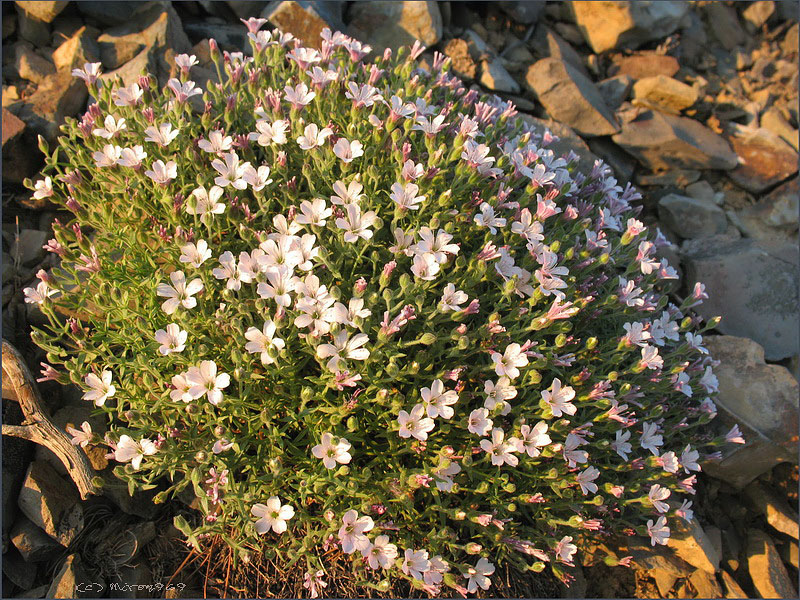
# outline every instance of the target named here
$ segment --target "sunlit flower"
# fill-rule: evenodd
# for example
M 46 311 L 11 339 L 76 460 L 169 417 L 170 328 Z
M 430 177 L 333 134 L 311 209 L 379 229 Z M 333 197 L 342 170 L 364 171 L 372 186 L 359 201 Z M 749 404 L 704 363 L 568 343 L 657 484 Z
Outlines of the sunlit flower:
M 490 455 L 492 464 L 498 466 L 506 464 L 517 467 L 518 459 L 513 453 L 520 451 L 517 445 L 518 440 L 511 438 L 508 440 L 504 440 L 504 433 L 502 429 L 498 428 L 493 428 L 491 432 L 491 441 L 487 440 L 480 440 L 480 446 L 484 451 Z
M 657 544 L 666 545 L 670 536 L 670 529 L 667 525 L 666 517 L 660 515 L 655 523 L 651 520 L 647 520 L 647 532 L 651 539 L 651 545 L 654 546 Z
M 390 569 L 398 554 L 396 545 L 389 543 L 389 537 L 385 535 L 378 535 L 372 543 L 361 551 L 363 556 L 366 558 L 369 565 L 373 570 L 382 569 Z
M 169 161 L 165 163 L 159 159 L 152 164 L 151 169 L 145 171 L 145 175 L 150 178 L 156 183 L 164 186 L 177 177 L 177 163 L 174 161 Z
M 322 460 L 324 465 L 327 469 L 331 469 L 335 468 L 337 463 L 342 464 L 347 464 L 351 461 L 351 456 L 349 452 L 351 445 L 345 438 L 336 438 L 330 433 L 326 432 L 322 434 L 321 443 L 312 447 L 312 454 L 317 458 Z
M 266 365 L 274 363 L 276 359 L 270 353 L 278 354 L 285 346 L 285 342 L 282 338 L 275 337 L 276 327 L 275 323 L 270 319 L 266 319 L 261 330 L 251 327 L 245 332 L 245 338 L 250 341 L 244 346 L 248 353 L 255 354 L 260 354 L 260 359 L 262 364 Z
M 297 143 L 302 150 L 309 150 L 323 145 L 328 137 L 334 133 L 328 126 L 321 129 L 315 124 L 311 123 L 305 127 L 303 135 L 297 138 Z
M 196 268 L 200 267 L 203 263 L 211 257 L 212 253 L 205 240 L 198 240 L 197 244 L 191 243 L 181 246 L 181 254 L 179 258 L 180 263 L 184 263 Z
M 344 138 L 339 138 L 333 148 L 334 154 L 345 163 L 350 163 L 356 158 L 363 156 L 363 146 L 361 142 L 357 140 L 350 142 Z
M 88 421 L 84 421 L 81 426 L 80 430 L 74 428 L 68 425 L 65 428 L 67 433 L 73 437 L 71 441 L 72 445 L 80 446 L 85 449 L 91 442 L 93 438 L 93 434 L 91 426 Z
M 180 134 L 178 129 L 173 130 L 171 123 L 163 123 L 157 127 L 153 126 L 147 127 L 144 131 L 146 137 L 145 137 L 144 141 L 154 143 L 162 147 L 168 146 Z
M 95 373 L 88 373 L 83 380 L 90 389 L 83 394 L 82 399 L 88 401 L 94 402 L 95 406 L 103 406 L 107 399 L 115 395 L 116 389 L 112 383 L 112 371 L 103 369 L 99 378 Z
M 358 517 L 358 512 L 354 510 L 349 510 L 342 516 L 342 525 L 337 533 L 342 546 L 342 551 L 347 554 L 351 554 L 357 550 L 364 551 L 369 547 L 370 541 L 364 533 L 373 529 L 374 523 L 372 519 L 368 516 Z
M 458 400 L 458 393 L 453 390 L 445 391 L 443 382 L 438 378 L 432 382 L 431 388 L 423 387 L 420 392 L 428 417 L 434 418 L 441 417 L 447 419 L 453 417 L 454 411 L 451 405 L 455 404 Z
M 259 519 L 255 523 L 256 532 L 260 535 L 264 535 L 271 530 L 278 534 L 284 533 L 287 529 L 287 521 L 291 519 L 295 516 L 295 511 L 293 507 L 289 505 L 283 505 L 278 496 L 272 496 L 267 501 L 266 505 L 258 503 L 252 506 L 251 510 L 251 514 Z
M 172 323 L 166 326 L 166 330 L 162 329 L 157 330 L 155 334 L 155 339 L 160 345 L 158 352 L 165 356 L 172 353 L 181 353 L 185 348 L 188 335 L 186 331 L 180 329 L 179 325 Z
M 204 288 L 201 279 L 197 278 L 191 281 L 187 284 L 185 276 L 182 271 L 173 271 L 170 275 L 171 285 L 162 283 L 157 285 L 157 296 L 169 298 L 161 305 L 164 312 L 168 314 L 173 314 L 179 305 L 187 309 L 193 308 L 197 305 L 197 301 L 193 296 L 198 293 Z
M 398 433 L 401 438 L 406 438 L 413 437 L 421 441 L 426 440 L 430 431 L 436 426 L 432 418 L 423 416 L 425 410 L 423 404 L 416 404 L 410 414 L 404 410 L 400 410 L 397 419 L 400 426 Z
M 479 587 L 484 590 L 487 590 L 491 584 L 489 577 L 495 572 L 495 566 L 485 558 L 481 557 L 474 567 L 468 568 L 466 575 L 468 579 L 467 586 L 467 590 L 470 594 L 476 592 Z
M 114 459 L 119 462 L 130 462 L 134 470 L 139 470 L 144 457 L 155 454 L 158 450 L 156 444 L 148 438 L 143 438 L 138 442 L 129 436 L 123 434 L 117 443 L 114 452 Z
M 346 360 L 366 360 L 369 356 L 369 351 L 361 347 L 369 341 L 367 334 L 359 333 L 350 338 L 346 330 L 342 330 L 335 335 L 333 344 L 320 344 L 317 348 L 316 353 L 319 358 L 324 359 L 329 358 L 325 367 L 331 371 L 340 371 L 344 365 Z
M 217 365 L 212 361 L 205 360 L 200 362 L 199 366 L 190 367 L 186 375 L 186 379 L 190 386 L 189 393 L 195 400 L 205 395 L 211 404 L 218 405 L 222 400 L 222 390 L 230 385 L 230 376 L 225 373 L 217 373 Z

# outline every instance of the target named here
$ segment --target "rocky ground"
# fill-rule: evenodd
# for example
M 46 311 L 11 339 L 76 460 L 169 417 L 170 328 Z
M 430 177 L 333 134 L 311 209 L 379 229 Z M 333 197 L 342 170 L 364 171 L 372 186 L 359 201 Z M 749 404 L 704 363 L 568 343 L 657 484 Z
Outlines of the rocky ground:
M 71 77 L 71 69 L 88 61 L 102 61 L 104 72 L 132 83 L 144 67 L 164 83 L 173 71 L 173 55 L 189 51 L 201 60 L 193 78 L 203 86 L 213 79 L 207 41 L 214 36 L 223 50 L 246 51 L 244 30 L 237 18 L 261 15 L 313 46 L 322 27 L 344 30 L 380 50 L 421 40 L 429 47 L 426 61 L 437 51 L 450 57 L 456 73 L 475 87 L 514 100 L 524 118 L 548 128 L 561 139 L 554 146 L 561 152 L 575 151 L 588 169 L 598 157 L 611 166 L 621 182 L 633 181 L 644 194 L 644 215 L 673 243 L 663 251 L 682 276 L 674 291 L 679 297 L 701 280 L 711 298 L 699 309 L 702 316 L 723 315 L 717 335 L 705 338 L 719 364 L 718 428 L 740 423 L 748 443 L 718 462 L 707 464 L 695 500 L 697 520 L 656 552 L 637 538 L 607 544 L 618 556 L 634 555 L 632 570 L 594 565 L 592 547 L 583 548 L 584 566 L 564 597 L 797 597 L 798 555 L 797 476 L 799 338 L 798 333 L 798 4 L 794 2 L 243 2 L 160 2 L 44 1 L 2 3 L 3 291 L 3 337 L 20 348 L 32 368 L 42 357 L 27 338 L 38 316 L 22 302 L 22 291 L 38 269 L 53 266 L 42 247 L 50 236 L 55 207 L 32 200 L 20 183 L 42 167 L 36 136 L 53 141 L 64 118 L 84 112 L 87 100 L 85 86 Z M 88 457 L 108 483 L 104 497 L 81 502 L 53 453 L 16 438 L 3 437 L 3 595 L 19 597 L 72 597 L 74 582 L 166 582 L 176 566 L 158 558 L 181 547 L 157 506 L 114 485 L 101 452 Z M 83 422 L 89 412 L 77 393 L 43 384 L 40 388 L 55 425 Z M 3 423 L 19 424 L 23 418 L 17 403 L 4 401 Z M 115 595 L 199 595 L 196 589 L 148 592 L 116 591 Z M 109 595 L 96 587 L 83 595 Z

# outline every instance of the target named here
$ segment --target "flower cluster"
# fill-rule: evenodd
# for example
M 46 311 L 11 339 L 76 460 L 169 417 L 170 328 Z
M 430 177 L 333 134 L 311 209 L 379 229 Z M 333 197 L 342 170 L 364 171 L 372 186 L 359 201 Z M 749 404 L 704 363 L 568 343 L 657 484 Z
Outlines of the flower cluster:
M 191 541 L 216 533 L 241 550 L 260 546 L 288 563 L 302 557 L 308 566 L 304 586 L 314 598 L 325 586 L 323 553 L 333 545 L 352 557 L 365 585 L 383 585 L 386 577 L 403 578 L 434 595 L 445 585 L 464 593 L 489 588 L 497 563 L 563 575 L 578 550 L 572 542 L 586 531 L 635 531 L 662 545 L 669 536 L 668 518 L 690 519 L 695 472 L 721 442 L 702 428 L 714 415 L 715 379 L 698 319 L 687 311 L 705 296 L 701 286 L 685 299 L 667 297 L 665 283 L 677 276 L 637 220 L 639 193 L 619 185 L 600 161 L 589 174 L 577 172 L 575 155 L 557 156 L 548 146 L 554 140 L 518 119 L 513 105 L 465 88 L 437 53 L 432 72 L 418 67 L 419 45 L 364 62 L 370 48 L 344 35 L 324 30 L 320 50 L 302 47 L 291 35 L 262 30 L 263 19 L 247 20 L 252 56 L 212 52 L 219 78 L 202 91 L 190 78 L 195 57 L 177 56 L 178 76 L 161 89 L 149 75 L 126 87 L 102 78 L 96 63 L 76 70 L 96 100 L 80 122 L 69 121 L 44 178 L 30 188 L 74 213 L 71 224 L 54 223 L 55 237 L 46 246 L 62 263 L 25 294 L 51 321 L 33 337 L 47 353 L 46 378 L 78 384 L 111 425 L 105 441 L 93 436 L 88 423 L 73 432 L 76 444 L 106 444 L 131 489 L 156 486 L 161 503 L 187 490 L 197 496 L 204 520 L 196 527 L 177 521 Z

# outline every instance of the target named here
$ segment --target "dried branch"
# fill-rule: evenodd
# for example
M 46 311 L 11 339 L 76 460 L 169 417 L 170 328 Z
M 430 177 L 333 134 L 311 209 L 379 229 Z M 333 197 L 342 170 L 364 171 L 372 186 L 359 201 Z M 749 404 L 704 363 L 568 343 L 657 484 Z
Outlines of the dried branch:
M 40 394 L 32 376 L 21 355 L 11 344 L 3 339 L 2 346 L 3 387 L 12 392 L 9 396 L 15 397 L 19 403 L 25 418 L 25 424 L 20 426 L 2 425 L 2 434 L 17 437 L 38 443 L 52 451 L 64 465 L 77 487 L 82 499 L 99 492 L 92 483 L 94 472 L 85 454 L 71 443 L 70 438 L 52 423 L 45 412 Z

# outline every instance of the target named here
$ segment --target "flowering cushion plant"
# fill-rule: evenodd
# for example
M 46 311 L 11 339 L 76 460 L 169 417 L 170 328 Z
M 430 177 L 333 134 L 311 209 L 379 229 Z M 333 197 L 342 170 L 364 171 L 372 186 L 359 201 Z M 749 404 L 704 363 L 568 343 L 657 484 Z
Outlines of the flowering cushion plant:
M 109 416 L 110 432 L 101 440 L 87 427 L 72 431 L 77 444 L 106 444 L 130 490 L 158 488 L 157 502 L 189 493 L 205 517 L 198 526 L 176 520 L 191 541 L 216 533 L 244 554 L 256 547 L 286 564 L 304 561 L 308 594 L 316 597 L 325 585 L 323 552 L 334 546 L 350 556 L 365 585 L 387 590 L 390 578 L 403 578 L 435 595 L 446 585 L 464 593 L 488 588 L 497 564 L 567 576 L 582 531 L 639 533 L 662 545 L 669 536 L 669 519 L 689 519 L 697 463 L 726 440 L 712 438 L 703 427 L 715 414 L 716 379 L 691 307 L 704 297 L 701 285 L 676 307 L 662 288 L 677 273 L 654 253 L 662 238 L 649 239 L 632 203 L 641 197 L 629 186 L 623 190 L 599 161 L 590 173 L 577 173 L 575 155 L 557 156 L 546 147 L 553 141 L 516 118 L 513 105 L 465 88 L 437 53 L 430 71 L 418 66 L 419 45 L 364 63 L 369 46 L 325 29 L 320 50 L 301 47 L 291 35 L 261 30 L 263 19 L 247 20 L 253 56 L 212 52 L 219 79 L 203 93 L 190 79 L 195 57 L 178 55 L 175 75 L 162 90 L 149 75 L 126 87 L 100 78 L 98 64 L 78 70 L 96 101 L 79 122 L 69 121 L 36 192 L 75 214 L 46 246 L 62 263 L 25 294 L 50 320 L 33 338 L 48 354 L 43 377 L 79 384 L 90 401 Z

